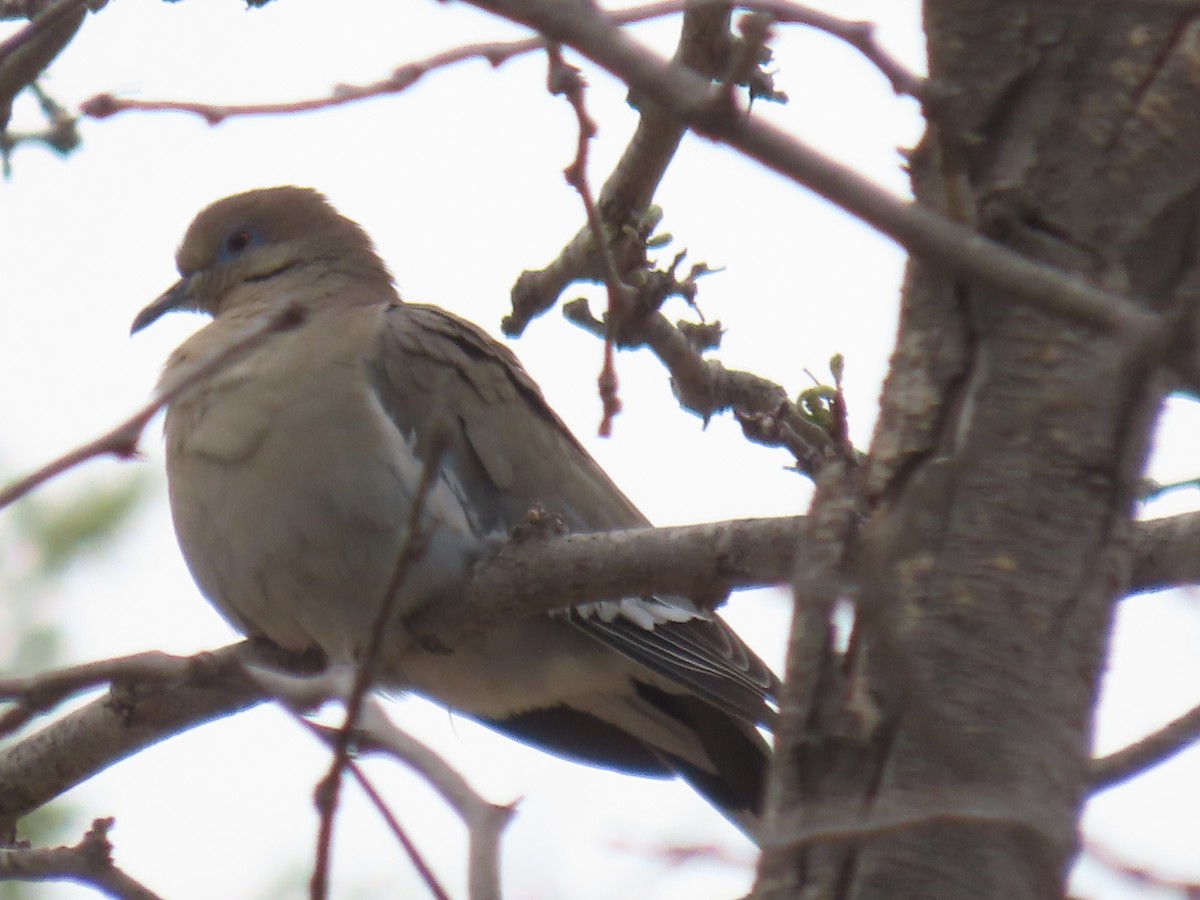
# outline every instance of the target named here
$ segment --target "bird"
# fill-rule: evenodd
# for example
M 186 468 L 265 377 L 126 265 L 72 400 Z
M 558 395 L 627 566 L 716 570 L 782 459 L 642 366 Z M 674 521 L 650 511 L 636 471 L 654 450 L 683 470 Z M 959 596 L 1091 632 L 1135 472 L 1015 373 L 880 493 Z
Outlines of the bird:
M 175 255 L 179 280 L 135 317 L 133 334 L 171 311 L 192 311 L 212 317 L 168 358 L 158 386 L 168 402 L 164 427 L 169 503 L 183 557 L 202 594 L 242 633 L 296 652 L 319 652 L 327 661 L 352 665 L 362 659 L 415 503 L 425 542 L 394 598 L 396 628 L 418 611 L 459 597 L 474 564 L 539 510 L 573 533 L 639 527 L 649 523 L 555 414 L 513 352 L 474 324 L 438 307 L 403 301 L 366 231 L 311 188 L 283 186 L 249 191 L 218 200 L 196 215 Z M 571 760 L 641 776 L 681 777 L 753 840 L 759 827 L 778 679 L 719 615 L 682 596 L 624 597 L 505 622 L 450 647 L 426 649 L 385 636 L 377 688 L 417 693 L 527 744 Z M 290 321 L 200 379 L 196 368 L 283 313 Z M 425 494 L 416 494 L 427 466 L 435 467 Z

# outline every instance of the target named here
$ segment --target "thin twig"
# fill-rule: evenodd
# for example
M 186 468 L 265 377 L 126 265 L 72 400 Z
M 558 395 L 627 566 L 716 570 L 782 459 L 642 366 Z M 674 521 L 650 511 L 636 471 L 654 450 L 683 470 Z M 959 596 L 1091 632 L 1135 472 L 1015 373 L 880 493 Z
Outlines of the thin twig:
M 346 766 L 390 829 L 412 864 L 436 900 L 449 900 L 449 894 L 436 876 L 432 868 L 361 768 L 354 759 L 347 759 Z M 332 729 L 310 721 L 291 708 L 290 697 L 283 697 L 283 706 L 295 720 L 323 742 L 332 748 L 336 746 L 341 729 Z M 358 728 L 355 735 L 356 743 L 361 740 L 362 729 Z
M 350 772 L 388 826 L 393 835 L 404 850 L 410 861 L 436 900 L 450 900 L 450 896 L 407 832 L 401 825 L 361 768 L 354 760 L 349 760 L 347 767 Z
M 1085 839 L 1081 856 L 1123 879 L 1134 883 L 1130 896 L 1161 896 L 1178 897 L 1184 900 L 1197 900 L 1200 896 L 1200 874 L 1189 879 L 1185 878 L 1177 879 L 1160 874 L 1147 867 L 1127 861 L 1110 849 L 1097 844 L 1094 840 Z
M 663 106 L 704 137 L 720 141 L 825 198 L 890 237 L 911 252 L 959 277 L 981 281 L 1007 293 L 1013 300 L 1119 336 L 1146 352 L 1164 344 L 1168 338 L 1160 317 L 1139 307 L 1127 298 L 1045 264 L 1035 262 L 927 208 L 899 198 L 756 116 L 730 115 L 723 104 L 713 104 L 709 82 L 682 67 L 669 64 L 612 25 L 590 3 L 561 0 L 472 0 L 474 5 L 533 28 L 579 51 L 633 88 Z
M 194 659 L 152 651 L 75 666 L 37 675 L 0 680 L 0 699 L 18 701 L 0 716 L 0 737 L 4 737 L 21 727 L 34 716 L 52 708 L 67 698 L 88 689 L 120 680 L 158 683 L 185 677 L 195 666 Z
M 805 416 L 781 386 L 750 372 L 726 369 L 720 362 L 704 358 L 678 327 L 672 325 L 660 311 L 624 322 L 621 345 L 640 344 L 647 346 L 670 372 L 672 387 L 682 406 L 707 421 L 715 414 L 728 410 L 736 417 L 748 439 L 764 445 L 784 447 L 794 455 L 797 470 L 815 478 L 826 463 L 841 452 L 833 434 Z M 607 335 L 607 326 L 591 314 L 586 299 L 580 298 L 564 304 L 563 313 L 568 320 L 602 338 Z
M 314 870 L 310 883 L 311 900 L 325 900 L 328 893 L 329 858 L 334 820 L 337 808 L 343 771 L 349 759 L 352 738 L 364 699 L 376 680 L 385 637 L 393 633 L 392 622 L 398 594 L 413 565 L 424 551 L 426 534 L 420 523 L 426 500 L 439 476 L 443 443 L 437 441 L 425 463 L 420 480 L 413 497 L 394 568 L 376 616 L 368 645 L 358 667 L 353 685 L 345 703 L 345 717 L 339 733 L 330 769 L 317 788 L 316 795 L 320 818 Z
M 1092 762 L 1091 788 L 1095 793 L 1113 787 L 1166 761 L 1200 741 L 1200 705 L 1160 729 L 1127 747 Z
M 244 104 L 213 104 L 168 100 L 140 100 L 119 97 L 106 93 L 87 99 L 80 107 L 81 114 L 102 120 L 124 112 L 176 112 L 197 115 L 213 126 L 235 117 L 294 114 L 329 109 L 374 98 L 402 93 L 428 74 L 470 60 L 484 60 L 496 69 L 513 58 L 543 49 L 547 42 L 540 36 L 508 42 L 480 42 L 449 49 L 398 67 L 385 79 L 361 85 L 338 84 L 328 96 L 280 103 Z M 670 0 L 610 14 L 611 20 L 619 26 L 679 13 L 683 5 L 682 0 Z
M 112 846 L 107 837 L 107 833 L 114 823 L 113 818 L 95 819 L 91 828 L 76 846 L 39 849 L 25 848 L 0 848 L 0 880 L 43 881 L 71 881 L 88 886 L 119 900 L 160 900 L 159 896 L 129 876 L 113 864 L 111 856 Z
M 387 78 L 361 85 L 339 84 L 327 96 L 279 103 L 245 104 L 215 104 L 168 100 L 141 100 L 117 97 L 109 93 L 99 94 L 81 104 L 80 113 L 99 120 L 125 112 L 176 112 L 197 115 L 213 126 L 235 117 L 294 114 L 327 109 L 402 92 L 411 87 L 429 73 L 471 60 L 483 59 L 495 69 L 513 58 L 545 48 L 548 42 L 542 36 L 507 42 L 482 42 L 449 49 L 398 67 Z M 879 46 L 870 23 L 845 20 L 780 0 L 746 0 L 732 5 L 763 13 L 782 23 L 805 25 L 825 32 L 855 48 L 885 75 L 897 93 L 920 97 L 925 81 L 909 71 Z M 685 12 L 688 6 L 687 0 L 668 0 L 631 9 L 606 14 L 615 25 L 634 24 Z
M 628 311 L 628 289 L 621 281 L 587 177 L 588 151 L 590 143 L 597 133 L 595 122 L 587 112 L 585 98 L 585 83 L 578 69 L 565 63 L 558 44 L 551 44 L 546 48 L 549 63 L 548 88 L 552 94 L 565 96 L 575 113 L 578 124 L 578 135 L 575 158 L 564 172 L 568 183 L 577 191 L 583 204 L 595 251 L 600 260 L 607 290 L 608 304 L 607 326 L 604 342 L 604 361 L 598 381 L 603 413 L 599 433 L 603 438 L 611 435 L 612 421 L 621 410 L 614 356 L 614 337 Z
M 686 128 L 678 118 L 655 103 L 645 102 L 634 96 L 640 115 L 638 125 L 623 154 L 601 187 L 598 204 L 606 225 L 609 247 L 622 273 L 645 267 L 646 241 L 642 233 L 651 200 L 679 146 Z M 575 281 L 601 282 L 603 278 L 594 250 L 595 244 L 590 225 L 586 221 L 557 256 L 544 269 L 524 271 L 511 290 L 511 313 L 502 320 L 501 330 L 510 337 L 518 337 L 532 320 L 553 306 L 563 291 Z M 729 24 L 731 7 L 722 3 L 687 3 L 674 61 L 708 78 L 715 77 L 725 68 L 730 48 Z
M 158 412 L 202 381 L 239 361 L 266 341 L 270 336 L 295 328 L 304 321 L 303 309 L 289 306 L 273 313 L 243 335 L 202 361 L 123 422 L 105 434 L 70 451 L 32 473 L 0 490 L 0 510 L 60 474 L 93 458 L 110 454 L 122 459 L 129 459 L 136 456 L 141 435 L 148 423 Z
M 421 775 L 457 813 L 466 825 L 469 837 L 468 890 L 470 900 L 501 900 L 500 847 L 502 836 L 515 811 L 515 804 L 497 805 L 489 802 L 475 792 L 467 780 L 434 751 L 396 726 L 381 711 L 357 733 L 360 752 L 381 752 L 408 765 Z
M 922 101 L 926 99 L 927 81 L 914 73 L 887 52 L 877 41 L 875 25 L 871 22 L 846 20 L 784 0 L 748 0 L 735 3 L 739 7 L 766 15 L 778 23 L 799 24 L 827 33 L 854 48 L 886 77 L 897 95 L 906 95 Z

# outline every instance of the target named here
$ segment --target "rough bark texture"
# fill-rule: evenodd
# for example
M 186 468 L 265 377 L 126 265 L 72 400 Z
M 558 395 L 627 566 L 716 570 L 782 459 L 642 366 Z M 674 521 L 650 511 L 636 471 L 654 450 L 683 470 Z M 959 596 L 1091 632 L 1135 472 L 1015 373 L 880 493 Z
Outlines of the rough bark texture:
M 1042 899 L 1061 896 L 1087 786 L 1092 717 L 1114 601 L 1127 589 L 1131 508 L 1162 391 L 1161 358 L 1141 359 L 1123 335 L 1097 332 L 1012 303 L 986 286 L 955 282 L 917 260 L 907 273 L 899 338 L 865 485 L 871 512 L 844 561 L 848 578 L 859 587 L 856 632 L 846 658 L 830 666 L 845 682 L 804 711 L 806 729 L 784 727 L 773 811 L 779 834 L 764 856 L 759 896 Z M 927 0 L 931 76 L 949 98 L 912 162 L 917 200 L 977 226 L 985 235 L 1168 316 L 1183 316 L 1196 288 L 1196 198 L 1200 152 L 1200 21 L 1184 11 L 1130 4 L 979 2 L 975 0 Z

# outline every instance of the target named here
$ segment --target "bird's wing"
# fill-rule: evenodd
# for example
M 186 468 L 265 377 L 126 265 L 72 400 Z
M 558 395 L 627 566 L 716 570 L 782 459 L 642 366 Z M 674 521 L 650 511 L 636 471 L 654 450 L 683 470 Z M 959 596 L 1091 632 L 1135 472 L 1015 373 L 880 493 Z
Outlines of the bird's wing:
M 443 447 L 442 467 L 481 533 L 505 536 L 537 506 L 561 518 L 572 531 L 598 531 L 641 526 L 648 522 L 547 406 L 537 386 L 510 351 L 472 324 L 432 306 L 399 304 L 388 311 L 377 351 L 369 363 L 372 379 L 385 410 L 422 456 L 429 454 L 439 432 Z M 684 597 L 651 597 L 584 605 L 562 614 L 586 633 L 739 719 L 753 724 L 770 722 L 777 681 L 765 664 L 717 616 L 700 611 Z

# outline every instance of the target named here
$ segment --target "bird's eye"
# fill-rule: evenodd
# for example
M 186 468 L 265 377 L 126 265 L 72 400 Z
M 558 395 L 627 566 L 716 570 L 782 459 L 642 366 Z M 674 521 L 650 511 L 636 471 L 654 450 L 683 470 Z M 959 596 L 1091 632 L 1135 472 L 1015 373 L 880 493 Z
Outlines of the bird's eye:
M 241 228 L 230 232 L 223 240 L 219 255 L 220 261 L 225 262 L 233 259 L 258 242 L 260 236 L 252 229 Z

